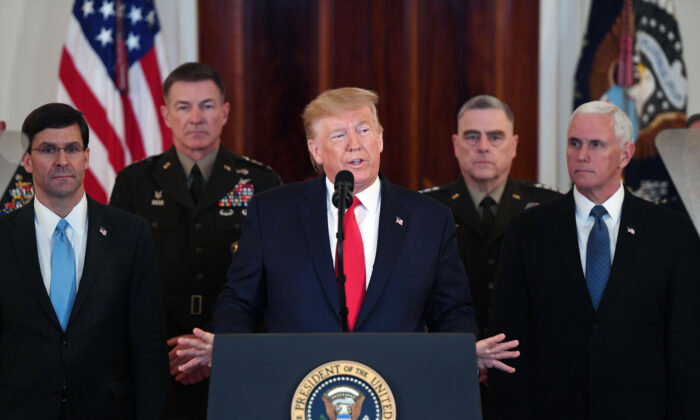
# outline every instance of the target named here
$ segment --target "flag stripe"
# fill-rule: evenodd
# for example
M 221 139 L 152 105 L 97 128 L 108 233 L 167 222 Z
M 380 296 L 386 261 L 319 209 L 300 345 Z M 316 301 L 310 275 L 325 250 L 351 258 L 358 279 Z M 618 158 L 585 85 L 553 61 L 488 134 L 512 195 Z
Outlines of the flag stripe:
M 125 164 L 124 153 L 122 146 L 116 133 L 108 120 L 104 109 L 94 95 L 91 89 L 87 85 L 75 67 L 72 58 L 64 47 L 59 70 L 59 77 L 72 101 L 78 109 L 82 112 L 92 128 L 102 141 L 109 153 L 109 162 L 116 171 L 123 168 Z
M 158 108 L 154 103 L 154 99 L 151 95 L 149 86 L 144 73 L 142 63 L 140 62 L 133 65 L 129 71 L 129 84 L 130 86 L 129 95 L 134 113 L 138 116 L 137 120 L 141 133 L 145 154 L 150 155 L 155 153 L 159 153 L 163 150 L 161 129 L 159 123 L 161 119 Z
M 123 0 L 121 4 L 129 13 L 119 17 L 119 31 L 117 31 L 117 13 L 106 5 L 114 3 L 105 2 L 98 11 L 92 3 L 76 0 L 73 5 L 66 41 L 63 49 L 59 71 L 58 100 L 74 105 L 84 114 L 91 132 L 90 143 L 90 166 L 85 179 L 86 192 L 96 199 L 105 203 L 108 198 L 118 171 L 134 161 L 153 154 L 161 153 L 172 144 L 172 135 L 162 119 L 159 108 L 164 102 L 161 91 L 161 75 L 167 74 L 168 69 L 163 40 L 153 0 Z M 121 45 L 126 54 L 127 82 L 123 90 L 117 89 L 115 82 L 116 45 Z
M 64 47 L 72 59 L 75 67 L 96 98 L 105 110 L 110 123 L 114 129 L 120 141 L 124 138 L 124 119 L 118 91 L 109 79 L 109 75 L 106 68 L 99 55 L 92 49 L 76 18 L 72 17 L 69 27 L 69 35 Z
M 160 107 L 165 105 L 165 103 L 162 91 L 161 77 L 157 60 L 155 49 L 151 49 L 141 60 L 141 64 L 146 81 L 147 81 L 150 92 L 155 104 L 156 112 L 160 113 Z M 162 146 L 163 150 L 169 148 L 172 143 L 172 134 L 162 118 L 157 118 L 159 124 L 162 137 Z
M 105 204 L 108 200 L 108 196 L 102 186 L 99 182 L 95 177 L 91 171 L 86 171 L 85 176 L 84 182 L 85 190 L 89 192 L 90 197 Z
M 120 98 L 122 102 L 125 126 L 125 139 L 133 161 L 144 159 L 145 156 L 142 137 L 140 128 L 137 123 L 133 108 L 128 94 L 122 94 Z
M 100 164 L 108 161 L 108 154 L 101 141 L 96 135 L 88 123 L 90 131 L 90 141 L 88 145 L 90 164 L 86 173 L 90 173 L 93 178 L 97 181 L 97 187 L 92 187 L 86 190 L 91 197 L 102 196 L 106 196 L 104 185 L 112 185 L 116 177 L 114 170 L 109 164 Z M 75 107 L 67 93 L 63 85 L 59 80 L 58 95 L 59 101 L 63 102 Z

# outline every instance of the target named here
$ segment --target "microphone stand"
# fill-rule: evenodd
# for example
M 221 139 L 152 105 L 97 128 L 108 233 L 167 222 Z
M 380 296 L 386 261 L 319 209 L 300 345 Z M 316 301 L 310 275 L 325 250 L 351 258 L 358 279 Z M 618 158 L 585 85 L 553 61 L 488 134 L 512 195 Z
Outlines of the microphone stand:
M 344 228 L 344 217 L 346 210 L 346 200 L 345 200 L 347 188 L 342 185 L 340 193 L 340 198 L 338 201 L 338 225 L 336 237 L 337 239 L 337 252 L 336 256 L 337 272 L 337 280 L 339 295 L 339 313 L 341 320 L 342 328 L 342 332 L 349 332 L 348 319 L 348 310 L 346 300 L 346 292 L 345 287 L 346 277 L 344 273 L 343 254 Z

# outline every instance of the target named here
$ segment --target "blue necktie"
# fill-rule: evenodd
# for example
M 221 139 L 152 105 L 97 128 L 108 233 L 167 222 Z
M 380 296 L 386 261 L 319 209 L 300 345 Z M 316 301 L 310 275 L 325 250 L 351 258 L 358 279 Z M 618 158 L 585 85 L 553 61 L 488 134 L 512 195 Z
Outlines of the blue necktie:
M 76 294 L 76 275 L 74 251 L 66 234 L 66 229 L 69 225 L 65 219 L 61 219 L 58 224 L 54 233 L 52 242 L 50 296 L 51 301 L 62 328 L 65 331 Z
M 589 214 L 595 218 L 595 222 L 588 238 L 586 254 L 586 281 L 594 308 L 597 309 L 607 282 L 610 272 L 610 244 L 609 233 L 606 225 L 603 220 L 603 216 L 608 213 L 602 205 L 596 205 Z

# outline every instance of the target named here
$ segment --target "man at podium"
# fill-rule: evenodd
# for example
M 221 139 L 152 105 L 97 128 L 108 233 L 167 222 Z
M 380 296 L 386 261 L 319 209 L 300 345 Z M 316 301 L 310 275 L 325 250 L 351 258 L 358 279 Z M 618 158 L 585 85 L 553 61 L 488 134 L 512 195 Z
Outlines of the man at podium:
M 339 332 L 344 324 L 336 279 L 337 248 L 336 231 L 338 212 L 332 201 L 337 175 L 348 170 L 354 179 L 353 200 L 344 218 L 345 237 L 343 247 L 348 330 L 360 332 L 478 332 L 465 271 L 457 250 L 454 220 L 448 208 L 416 192 L 391 184 L 379 170 L 383 141 L 383 131 L 376 112 L 377 94 L 360 88 L 342 88 L 324 92 L 306 106 L 303 116 L 308 148 L 313 164 L 324 173 L 314 180 L 291 184 L 258 195 L 251 201 L 237 252 L 233 257 L 226 284 L 214 307 L 213 332 L 252 332 L 256 322 L 263 318 L 270 332 Z M 513 371 L 498 359 L 517 357 L 517 341 L 503 342 L 505 336 L 501 334 L 479 342 L 476 347 L 480 366 Z M 180 343 L 192 346 L 179 352 L 182 371 L 210 362 L 214 334 L 195 329 L 196 339 L 181 338 Z

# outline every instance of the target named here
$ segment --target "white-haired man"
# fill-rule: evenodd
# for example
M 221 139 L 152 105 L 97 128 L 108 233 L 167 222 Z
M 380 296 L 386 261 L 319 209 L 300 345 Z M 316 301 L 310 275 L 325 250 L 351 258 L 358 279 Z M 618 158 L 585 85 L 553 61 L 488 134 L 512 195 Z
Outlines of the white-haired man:
M 681 216 L 635 197 L 625 191 L 620 179 L 624 168 L 633 156 L 632 125 L 623 111 L 606 102 L 591 102 L 580 106 L 572 115 L 567 136 L 567 164 L 574 188 L 564 197 L 539 206 L 514 218 L 505 239 L 494 292 L 490 327 L 520 340 L 521 358 L 512 362 L 517 372 L 509 377 L 494 373 L 488 377 L 491 419 L 679 419 L 700 418 L 700 283 L 700 241 L 690 222 Z

